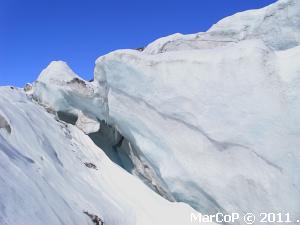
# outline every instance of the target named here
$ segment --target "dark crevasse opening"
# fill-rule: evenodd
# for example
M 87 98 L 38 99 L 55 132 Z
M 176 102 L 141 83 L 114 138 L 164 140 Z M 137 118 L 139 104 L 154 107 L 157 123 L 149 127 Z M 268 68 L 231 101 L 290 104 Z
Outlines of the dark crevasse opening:
M 63 121 L 70 124 L 75 125 L 78 118 L 78 116 L 68 112 L 58 111 L 57 114 L 58 118 Z
M 93 133 L 87 134 L 95 144 L 104 151 L 106 155 L 110 158 L 110 160 L 124 169 L 128 172 L 138 177 L 149 187 L 154 191 L 163 197 L 171 201 L 176 201 L 168 189 L 166 184 L 160 177 L 159 172 L 155 171 L 147 161 L 140 150 L 129 141 L 116 129 L 102 120 L 100 122 L 100 127 L 99 131 Z M 69 124 L 76 125 L 76 121 L 78 120 L 78 116 L 68 112 L 57 111 L 57 115 L 59 119 Z
M 108 125 L 105 121 L 100 121 L 100 130 L 97 132 L 89 134 L 89 136 L 97 146 L 101 148 L 112 161 L 123 168 L 130 173 L 138 177 L 149 187 L 154 191 L 163 197 L 171 201 L 175 201 L 175 200 L 169 191 L 167 186 L 157 173 L 145 159 L 142 153 L 135 145 L 130 142 L 122 135 L 112 126 Z
M 111 126 L 105 123 L 105 121 L 101 121 L 101 126 L 99 131 L 93 133 L 87 134 L 97 146 L 101 148 L 112 161 L 123 168 L 128 172 L 132 173 L 134 166 L 131 159 L 129 157 L 129 144 L 122 135 Z M 78 116 L 74 114 L 68 112 L 58 111 L 57 115 L 59 119 L 69 124 L 75 125 L 77 120 L 78 120 Z
M 102 120 L 100 130 L 97 132 L 89 134 L 89 136 L 97 146 L 101 148 L 112 161 L 120 166 L 130 173 L 132 173 L 134 168 L 134 165 L 132 161 L 129 156 L 129 144 L 126 139 L 122 136 L 112 127 L 108 125 L 103 121 Z

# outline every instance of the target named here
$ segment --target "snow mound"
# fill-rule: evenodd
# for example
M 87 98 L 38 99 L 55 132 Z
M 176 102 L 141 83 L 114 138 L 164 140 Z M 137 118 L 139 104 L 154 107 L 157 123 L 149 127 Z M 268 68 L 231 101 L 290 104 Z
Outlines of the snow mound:
M 78 75 L 73 72 L 67 64 L 66 62 L 60 61 L 52 61 L 48 66 L 48 67 L 44 69 L 41 73 L 38 78 L 38 81 L 45 82 L 58 82 L 56 83 L 62 82 L 66 82 L 70 81 L 75 78 L 79 78 Z

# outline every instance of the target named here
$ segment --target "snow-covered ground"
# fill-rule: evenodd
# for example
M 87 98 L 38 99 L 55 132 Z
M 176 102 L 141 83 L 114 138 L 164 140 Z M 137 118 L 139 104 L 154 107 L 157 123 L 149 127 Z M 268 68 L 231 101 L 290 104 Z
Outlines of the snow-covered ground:
M 1 183 L 0 219 L 10 225 L 11 221 L 19 219 L 34 225 L 47 218 L 50 224 L 87 224 L 90 220 L 82 211 L 87 211 L 103 218 L 106 224 L 147 224 L 189 224 L 192 207 L 200 213 L 233 212 L 244 213 L 249 212 L 258 214 L 262 212 L 291 213 L 292 218 L 300 218 L 300 68 L 300 2 L 296 0 L 281 0 L 262 9 L 243 12 L 224 19 L 212 27 L 208 32 L 188 35 L 175 34 L 155 41 L 147 46 L 144 51 L 128 50 L 119 50 L 97 58 L 93 82 L 84 81 L 63 62 L 59 61 L 52 62 L 41 74 L 34 84 L 26 88 L 27 97 L 22 90 L 1 88 L 0 128 L 1 171 Z M 57 119 L 60 112 L 75 120 L 67 124 Z M 135 177 L 116 165 L 112 161 L 131 172 Z M 182 203 L 171 203 L 164 199 L 173 201 Z

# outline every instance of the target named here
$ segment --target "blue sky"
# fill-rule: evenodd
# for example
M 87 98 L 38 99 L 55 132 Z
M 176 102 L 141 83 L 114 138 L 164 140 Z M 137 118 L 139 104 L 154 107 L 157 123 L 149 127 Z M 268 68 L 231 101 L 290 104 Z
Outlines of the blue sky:
M 113 50 L 124 48 L 135 48 L 144 46 L 157 38 L 178 32 L 183 33 L 193 33 L 206 30 L 213 24 L 224 17 L 240 11 L 262 7 L 276 1 L 274 0 L 104 0 L 0 0 L 0 85 L 7 85 L 22 86 L 27 82 L 35 81 L 40 72 L 44 68 L 53 60 L 65 60 L 75 72 L 86 79 L 92 78 L 94 65 L 96 58 Z

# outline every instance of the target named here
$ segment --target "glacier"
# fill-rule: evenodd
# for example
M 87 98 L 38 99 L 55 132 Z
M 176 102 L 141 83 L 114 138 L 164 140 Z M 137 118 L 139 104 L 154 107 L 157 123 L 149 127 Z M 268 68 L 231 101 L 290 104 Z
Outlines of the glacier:
M 93 81 L 85 81 L 63 61 L 53 61 L 42 72 L 35 83 L 26 85 L 24 90 L 6 87 L 0 88 L 0 153 L 1 161 L 0 224 L 55 224 L 92 224 L 88 214 L 96 215 L 107 224 L 190 224 L 190 214 L 197 212 L 205 214 L 226 213 L 290 213 L 293 218 L 300 218 L 300 151 L 300 65 L 298 61 L 300 54 L 300 2 L 296 0 L 280 0 L 262 9 L 242 12 L 221 20 L 206 32 L 186 35 L 176 34 L 161 38 L 151 43 L 142 51 L 126 49 L 115 51 L 96 59 Z

